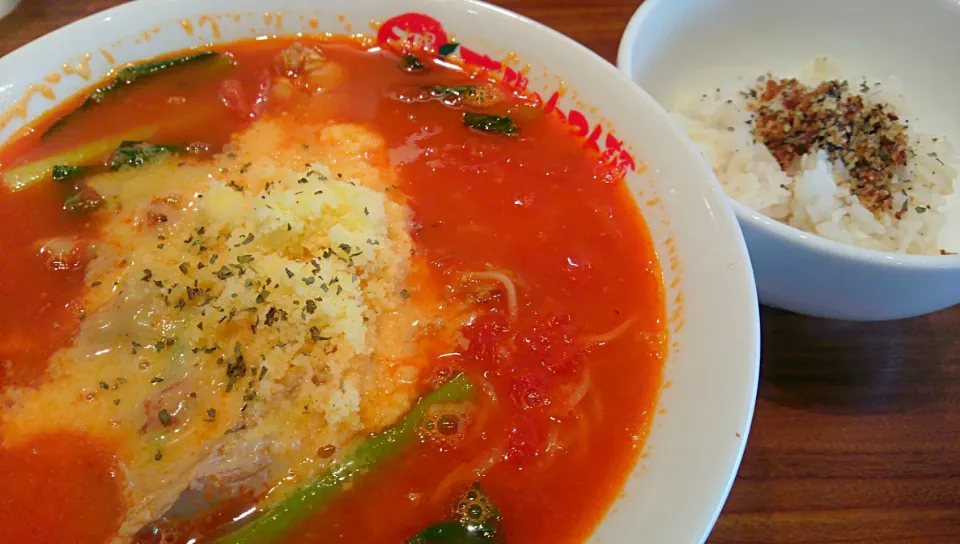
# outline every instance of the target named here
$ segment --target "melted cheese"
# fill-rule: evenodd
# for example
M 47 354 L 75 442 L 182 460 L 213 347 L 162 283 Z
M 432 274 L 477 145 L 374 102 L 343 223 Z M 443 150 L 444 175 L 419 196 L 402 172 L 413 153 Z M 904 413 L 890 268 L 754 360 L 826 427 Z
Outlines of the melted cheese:
M 117 539 L 124 539 L 168 509 L 184 488 L 212 477 L 232 485 L 257 485 L 277 499 L 303 479 L 315 476 L 329 461 L 317 451 L 341 447 L 359 435 L 384 428 L 411 406 L 417 370 L 409 364 L 416 336 L 404 296 L 411 255 L 408 207 L 388 197 L 389 176 L 365 158 L 384 153 L 379 136 L 348 124 L 317 129 L 285 126 L 279 121 L 261 121 L 236 137 L 228 152 L 210 165 L 176 160 L 100 176 L 89 183 L 110 202 L 104 233 L 87 273 L 86 316 L 74 345 L 54 355 L 47 382 L 37 389 L 10 389 L 1 393 L 9 406 L 0 417 L 0 434 L 11 444 L 41 432 L 71 427 L 118 443 L 117 454 L 125 473 L 130 510 Z M 389 343 L 376 340 L 380 329 L 391 331 Z

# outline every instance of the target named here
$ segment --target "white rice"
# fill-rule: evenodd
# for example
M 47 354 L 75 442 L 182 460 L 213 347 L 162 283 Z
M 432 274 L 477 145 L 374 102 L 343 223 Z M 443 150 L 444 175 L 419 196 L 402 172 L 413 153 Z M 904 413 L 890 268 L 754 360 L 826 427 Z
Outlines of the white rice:
M 916 254 L 940 254 L 939 233 L 945 222 L 946 197 L 952 193 L 960 159 L 946 138 L 909 131 L 913 156 L 896 175 L 891 186 L 896 188 L 892 209 L 875 214 L 868 210 L 850 190 L 850 177 L 840 161 L 830 161 L 824 151 L 803 155 L 798 172 L 792 176 L 785 173 L 765 145 L 754 140 L 747 100 L 740 92 L 756 87 L 757 73 L 705 94 L 682 97 L 674 107 L 674 114 L 711 164 L 726 193 L 750 208 L 791 226 L 839 242 L 882 251 Z M 904 102 L 899 81 L 892 79 L 884 81 L 850 81 L 851 93 L 860 90 L 866 104 L 885 102 L 904 120 Z M 814 86 L 825 80 L 838 79 L 838 68 L 825 59 L 816 59 L 797 77 L 803 83 Z M 905 209 L 898 220 L 894 213 Z

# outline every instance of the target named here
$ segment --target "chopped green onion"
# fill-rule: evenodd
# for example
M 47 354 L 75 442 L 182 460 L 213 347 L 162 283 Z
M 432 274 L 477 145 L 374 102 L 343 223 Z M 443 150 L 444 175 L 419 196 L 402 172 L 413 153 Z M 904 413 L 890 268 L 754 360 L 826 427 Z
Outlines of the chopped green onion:
M 509 117 L 470 112 L 463 113 L 463 123 L 469 128 L 483 132 L 490 133 L 495 133 L 509 136 L 517 134 L 518 130 L 512 119 Z

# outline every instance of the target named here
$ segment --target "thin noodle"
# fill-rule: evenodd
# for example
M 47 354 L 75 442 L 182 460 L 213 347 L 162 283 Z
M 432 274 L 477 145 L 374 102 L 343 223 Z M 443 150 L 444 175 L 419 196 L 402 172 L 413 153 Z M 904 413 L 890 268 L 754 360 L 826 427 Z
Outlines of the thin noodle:
M 503 458 L 503 451 L 499 448 L 497 448 L 488 456 L 486 461 L 478 466 L 475 470 L 478 477 L 494 466 L 496 464 Z
M 498 398 L 495 390 L 491 382 L 482 376 L 471 376 L 471 380 L 472 379 L 481 386 L 489 398 L 492 404 L 496 405 L 498 402 Z
M 430 502 L 434 503 L 442 501 L 446 499 L 454 487 L 459 483 L 466 483 L 480 477 L 502 459 L 504 451 L 500 448 L 496 448 L 488 456 L 480 456 L 450 472 L 438 485 L 431 497 Z
M 595 424 L 600 423 L 604 418 L 604 408 L 599 395 L 594 395 L 591 400 L 590 405 L 591 416 Z
M 635 316 L 628 319 L 610 331 L 596 335 L 584 337 L 582 341 L 585 346 L 600 346 L 608 343 L 623 335 L 634 323 L 637 320 Z
M 583 370 L 581 381 L 570 392 L 563 403 L 558 405 L 556 409 L 551 411 L 551 415 L 561 419 L 569 417 L 570 413 L 580 404 L 587 394 L 592 384 L 591 374 L 589 368 Z
M 559 430 L 560 422 L 553 421 L 547 436 L 547 444 L 544 450 L 544 455 L 540 456 L 540 459 L 537 464 L 537 469 L 544 469 L 553 463 L 556 458 L 556 454 L 566 451 L 567 448 L 559 442 Z
M 580 458 L 588 453 L 587 449 L 588 445 L 589 425 L 585 417 L 579 415 L 575 418 L 576 422 L 576 430 L 571 438 L 570 442 L 577 445 L 576 453 Z
M 566 448 L 559 443 L 559 422 L 553 421 L 547 436 L 547 445 L 545 449 L 546 453 L 552 453 L 552 450 L 558 450 L 562 451 Z
M 586 395 L 592 383 L 589 367 L 583 371 L 583 377 L 578 385 L 569 397 L 568 406 L 572 409 L 579 404 Z
M 496 271 L 483 271 L 479 272 L 467 272 L 463 277 L 468 280 L 486 280 L 495 281 L 502 284 L 506 290 L 508 309 L 511 321 L 515 321 L 519 313 L 517 291 L 514 282 L 504 273 Z

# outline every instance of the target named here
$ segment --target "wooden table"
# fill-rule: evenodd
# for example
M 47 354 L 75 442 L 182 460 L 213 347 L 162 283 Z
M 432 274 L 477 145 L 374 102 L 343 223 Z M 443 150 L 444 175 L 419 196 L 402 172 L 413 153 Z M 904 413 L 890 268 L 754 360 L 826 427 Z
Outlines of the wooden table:
M 960 307 L 930 316 L 888 323 L 862 324 L 819 320 L 765 308 L 761 312 L 764 345 L 760 389 L 753 429 L 736 484 L 711 537 L 710 543 L 807 544 L 848 543 L 895 544 L 960 544 Z M 544 23 L 582 42 L 613 63 L 621 33 L 639 0 L 502 0 L 494 2 Z M 74 20 L 119 3 L 124 0 L 23 0 L 23 4 L 0 24 L 0 55 Z

